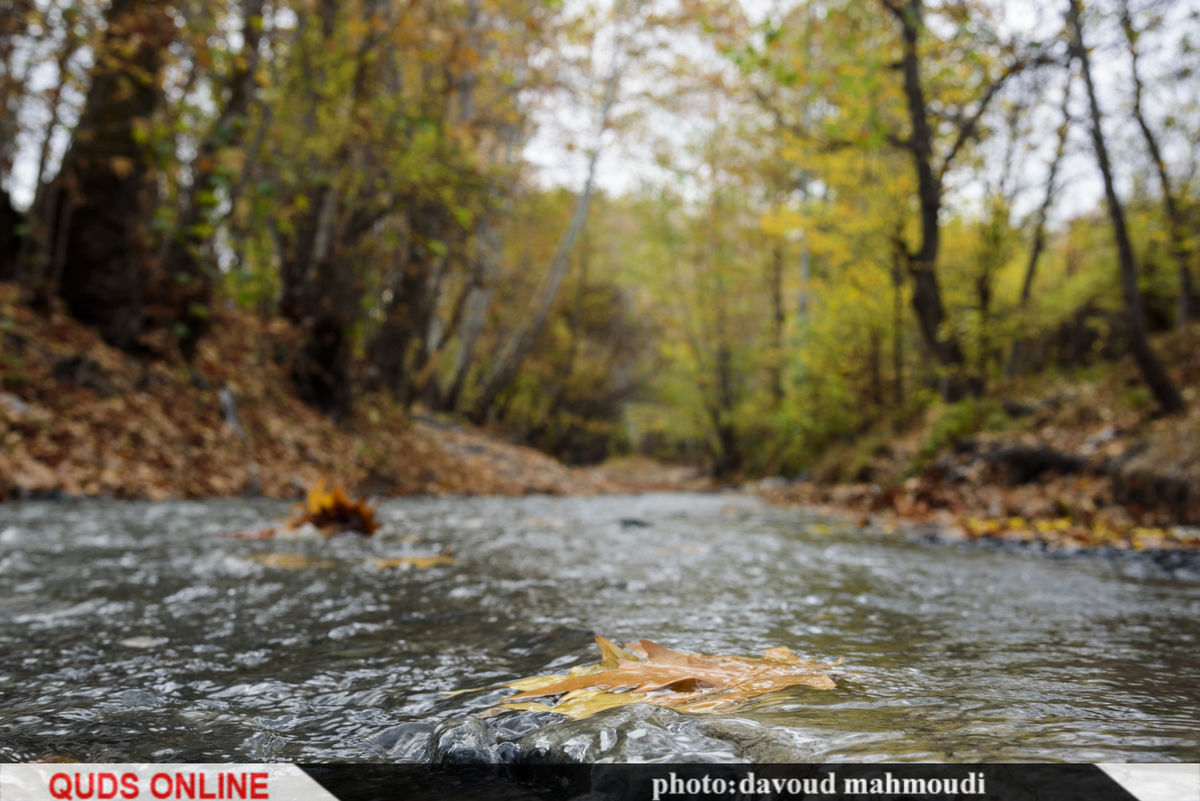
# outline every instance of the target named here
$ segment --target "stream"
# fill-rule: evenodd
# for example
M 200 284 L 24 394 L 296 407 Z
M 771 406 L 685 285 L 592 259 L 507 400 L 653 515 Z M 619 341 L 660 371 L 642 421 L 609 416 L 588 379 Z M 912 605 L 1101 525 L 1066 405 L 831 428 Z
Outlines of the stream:
M 381 531 L 371 539 L 251 541 L 218 536 L 221 531 L 264 528 L 288 512 L 287 504 L 260 500 L 149 503 L 89 501 L 0 505 L 0 762 L 53 755 L 88 762 L 623 760 L 627 761 L 1200 761 L 1200 559 L 1155 555 L 1053 554 L 885 534 L 733 494 L 651 494 L 639 496 L 403 499 L 380 504 Z M 593 633 L 623 642 L 645 637 L 683 651 L 753 655 L 780 644 L 820 662 L 841 659 L 834 691 L 788 688 L 729 715 L 689 715 L 646 705 L 624 706 L 578 722 L 541 712 L 474 717 L 510 694 L 501 683 L 597 660 Z M 457 563 L 426 568 L 380 569 L 371 559 L 436 554 L 449 546 Z

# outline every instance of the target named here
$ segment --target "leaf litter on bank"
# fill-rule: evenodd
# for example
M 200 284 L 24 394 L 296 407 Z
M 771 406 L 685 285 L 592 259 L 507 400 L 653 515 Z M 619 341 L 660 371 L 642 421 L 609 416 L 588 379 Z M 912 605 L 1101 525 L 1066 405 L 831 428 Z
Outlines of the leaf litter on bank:
M 826 691 L 837 687 L 829 672 L 835 666 L 806 660 L 782 645 L 767 650 L 761 658 L 680 652 L 646 639 L 622 647 L 601 636 L 594 637 L 602 657 L 600 662 L 573 668 L 566 674 L 529 677 L 503 685 L 519 691 L 482 714 L 487 717 L 507 710 L 548 711 L 579 719 L 613 707 L 636 703 L 646 703 L 692 713 L 731 712 L 771 692 L 799 686 Z

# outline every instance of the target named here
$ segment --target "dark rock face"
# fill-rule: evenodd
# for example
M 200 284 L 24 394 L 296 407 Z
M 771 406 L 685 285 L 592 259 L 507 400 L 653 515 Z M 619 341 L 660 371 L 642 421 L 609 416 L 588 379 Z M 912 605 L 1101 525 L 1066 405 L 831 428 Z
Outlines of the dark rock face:
M 1049 472 L 1065 475 L 1080 472 L 1087 466 L 1087 460 L 1079 455 L 1061 452 L 1048 447 L 1024 445 L 1018 444 L 1000 448 L 990 452 L 985 457 L 989 463 L 1001 470 L 1008 484 L 1013 485 L 1025 484 L 1033 481 L 1043 474 Z
M 1200 525 L 1200 440 L 1152 438 L 1142 445 L 1133 448 L 1107 467 L 1112 479 L 1114 499 L 1121 504 L 1146 510 L 1157 510 L 1183 524 Z

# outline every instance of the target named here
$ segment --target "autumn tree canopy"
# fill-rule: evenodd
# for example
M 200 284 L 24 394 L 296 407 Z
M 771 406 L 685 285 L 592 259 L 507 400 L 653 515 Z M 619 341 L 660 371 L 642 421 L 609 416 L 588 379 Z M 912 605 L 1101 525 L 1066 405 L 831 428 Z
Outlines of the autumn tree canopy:
M 239 306 L 288 326 L 287 346 L 275 353 L 301 399 L 344 422 L 364 393 L 379 393 L 399 404 L 489 422 L 572 461 L 596 461 L 624 449 L 708 464 L 721 474 L 809 470 L 826 445 L 939 404 L 986 396 L 1003 376 L 1076 367 L 1100 354 L 1131 353 L 1162 412 L 1186 405 L 1148 336 L 1195 318 L 1200 222 L 1198 10 L 1158 0 L 1107 0 L 1020 9 L 1004 2 L 645 0 L 414 0 L 225 0 L 206 2 L 24 0 L 0 11 L 0 280 L 14 281 L 40 310 L 63 308 L 115 345 L 147 359 L 193 359 L 222 307 Z M 1057 346 L 1067 326 L 1103 331 L 1107 343 L 1082 353 Z

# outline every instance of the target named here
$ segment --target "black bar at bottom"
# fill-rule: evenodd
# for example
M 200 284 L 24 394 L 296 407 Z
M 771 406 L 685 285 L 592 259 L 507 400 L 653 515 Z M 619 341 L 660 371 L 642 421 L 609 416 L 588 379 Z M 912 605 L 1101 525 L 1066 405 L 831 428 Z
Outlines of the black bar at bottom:
M 449 799 L 468 801 L 544 801 L 576 799 L 580 801 L 701 801 L 709 798 L 730 801 L 1108 801 L 1137 801 L 1134 797 L 1093 764 L 765 764 L 653 764 L 535 765 L 308 764 L 299 766 L 341 801 L 417 801 Z

